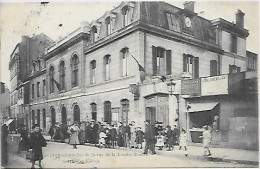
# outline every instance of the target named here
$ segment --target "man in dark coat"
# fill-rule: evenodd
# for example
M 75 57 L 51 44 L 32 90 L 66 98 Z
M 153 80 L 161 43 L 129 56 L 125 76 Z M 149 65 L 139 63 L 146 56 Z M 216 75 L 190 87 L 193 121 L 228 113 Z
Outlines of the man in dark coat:
M 117 131 L 116 128 L 113 124 L 111 129 L 110 129 L 111 143 L 113 148 L 115 148 L 116 144 L 117 135 Z
M 26 130 L 24 125 L 22 125 L 20 131 L 20 138 L 18 152 L 19 153 L 22 151 L 28 151 L 29 147 L 29 141 L 28 134 L 27 130 Z
M 36 124 L 32 127 L 33 131 L 30 135 L 30 148 L 32 149 L 33 155 L 31 160 L 32 162 L 32 167 L 30 168 L 34 168 L 35 162 L 35 161 L 39 161 L 39 167 L 42 168 L 41 163 L 42 158 L 43 160 L 42 147 L 46 147 L 47 144 L 44 138 L 40 132 L 40 129 L 38 125 Z
M 129 138 L 130 139 L 129 137 L 131 133 L 130 134 L 130 129 L 129 125 L 126 124 L 126 122 L 124 122 L 122 128 L 122 132 L 124 144 L 125 148 L 129 146 L 130 142 Z
M 88 121 L 86 125 L 86 131 L 85 129 L 86 134 L 85 132 L 86 139 L 85 137 L 87 143 L 91 143 L 91 125 Z
M 173 145 L 176 145 L 174 146 L 178 145 L 179 131 L 176 125 L 174 125 L 174 129 L 172 130 L 173 138 Z
M 68 139 L 68 131 L 67 133 L 68 129 L 67 124 L 66 123 L 62 123 L 60 127 L 60 129 L 61 135 L 60 133 L 61 138 L 61 142 L 64 142 L 67 137 Z
M 166 137 L 166 141 L 167 139 L 166 143 L 168 147 L 168 150 L 166 151 L 171 151 L 172 148 L 173 138 L 171 127 L 169 124 L 166 129 L 167 129 L 166 132 L 167 130 Z
M 145 145 L 144 154 L 147 154 L 148 153 L 148 149 L 150 149 L 151 150 L 153 155 L 156 154 L 154 145 L 154 141 L 155 137 L 153 132 L 154 132 L 151 123 L 150 125 L 150 120 L 146 120 L 146 123 L 144 136 L 146 144 Z
M 8 126 L 7 128 L 6 124 L 3 124 L 1 127 L 1 165 L 6 165 L 8 162 L 8 157 L 7 144 L 7 140 L 6 140 L 8 136 Z
M 100 126 L 99 122 L 95 122 L 93 128 L 93 132 L 92 130 L 93 134 L 93 142 L 95 145 L 96 147 L 99 142 L 99 138 Z

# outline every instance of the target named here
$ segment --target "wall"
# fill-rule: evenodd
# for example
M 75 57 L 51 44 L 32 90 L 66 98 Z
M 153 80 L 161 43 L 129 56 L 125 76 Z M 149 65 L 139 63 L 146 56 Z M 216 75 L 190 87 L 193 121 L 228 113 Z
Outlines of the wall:
M 234 65 L 234 64 L 239 67 L 241 68 L 241 72 L 246 71 L 247 69 L 247 63 L 246 58 L 238 57 L 235 55 L 225 53 L 227 54 L 223 55 L 222 54 L 221 70 L 221 74 L 228 74 L 229 72 L 229 65 Z

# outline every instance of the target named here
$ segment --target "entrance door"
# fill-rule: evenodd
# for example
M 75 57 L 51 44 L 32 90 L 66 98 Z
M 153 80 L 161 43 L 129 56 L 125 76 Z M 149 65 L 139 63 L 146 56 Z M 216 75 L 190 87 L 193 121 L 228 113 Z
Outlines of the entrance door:
M 146 113 L 145 118 L 146 120 L 150 120 L 150 124 L 155 124 L 156 120 L 156 108 L 154 107 L 146 107 Z

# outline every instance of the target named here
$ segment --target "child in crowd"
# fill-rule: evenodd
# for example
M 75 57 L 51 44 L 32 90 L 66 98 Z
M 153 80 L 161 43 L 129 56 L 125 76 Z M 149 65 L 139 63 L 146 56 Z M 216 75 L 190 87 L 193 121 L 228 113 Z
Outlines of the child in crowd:
M 138 149 L 142 149 L 142 146 L 144 134 L 142 130 L 141 131 L 141 127 L 137 127 L 136 136 L 136 148 Z
M 105 138 L 107 137 L 104 131 L 102 130 L 99 135 L 99 148 L 103 148 L 103 147 L 105 144 Z
M 164 138 L 163 131 L 159 131 L 159 135 L 157 136 L 157 140 L 156 147 L 160 147 L 159 148 L 158 150 L 162 150 L 162 149 L 164 146 Z
M 185 130 L 183 128 L 180 135 L 180 140 L 179 145 L 180 145 L 179 149 L 180 151 L 183 146 L 185 150 L 185 154 L 186 158 L 188 154 L 187 151 L 187 135 Z

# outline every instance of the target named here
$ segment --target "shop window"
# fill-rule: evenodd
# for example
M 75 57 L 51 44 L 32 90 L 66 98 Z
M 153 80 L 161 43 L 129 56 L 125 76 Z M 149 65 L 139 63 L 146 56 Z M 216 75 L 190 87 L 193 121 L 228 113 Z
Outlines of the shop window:
M 184 54 L 183 57 L 183 72 L 189 72 L 192 76 L 192 78 L 199 78 L 199 58 L 188 54 L 189 55 Z
M 91 84 L 95 84 L 96 82 L 96 61 L 94 60 L 93 59 L 90 63 L 90 80 Z
M 106 55 L 104 58 L 104 74 L 105 80 L 110 80 L 110 71 L 111 59 L 110 55 Z
M 152 52 L 153 60 L 152 59 L 153 66 L 153 74 L 154 76 L 161 75 L 161 76 L 170 75 L 171 73 L 171 50 L 167 50 L 161 47 L 158 47 L 152 46 Z

